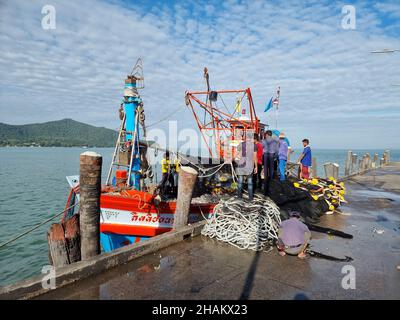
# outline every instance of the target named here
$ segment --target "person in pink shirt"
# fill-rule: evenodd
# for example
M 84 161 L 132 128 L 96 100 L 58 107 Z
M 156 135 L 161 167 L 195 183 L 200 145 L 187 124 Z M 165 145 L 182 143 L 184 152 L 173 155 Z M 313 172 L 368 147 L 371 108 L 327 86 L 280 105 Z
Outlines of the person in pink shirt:
M 255 191 L 258 187 L 258 189 L 262 189 L 262 184 L 261 173 L 263 162 L 263 146 L 261 142 L 257 133 L 256 134 L 255 132 L 254 137 L 255 144 L 257 148 L 257 173 L 253 174 L 254 187 Z

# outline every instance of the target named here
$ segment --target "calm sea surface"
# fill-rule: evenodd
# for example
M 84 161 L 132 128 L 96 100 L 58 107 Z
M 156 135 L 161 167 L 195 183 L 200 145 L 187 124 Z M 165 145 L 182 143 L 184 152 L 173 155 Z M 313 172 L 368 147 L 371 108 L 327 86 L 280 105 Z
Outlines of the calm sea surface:
M 86 150 L 79 148 L 0 148 L 0 243 L 32 227 L 53 215 L 63 210 L 68 194 L 69 188 L 65 176 L 79 174 L 79 155 Z M 42 267 L 48 264 L 48 252 L 46 235 L 50 222 L 26 236 L 7 246 L 0 249 L 0 285 L 5 285 L 41 273 Z M 340 164 L 341 172 L 343 171 L 347 150 L 313 150 L 313 156 L 317 158 L 319 169 L 319 175 L 323 174 L 322 164 L 326 162 L 335 162 Z M 98 148 L 93 150 L 103 155 L 103 182 L 113 153 L 113 148 Z M 367 152 L 371 154 L 377 152 L 381 156 L 384 150 L 352 150 L 360 156 Z M 391 150 L 391 161 L 400 161 L 400 150 Z M 292 160 L 296 160 L 301 150 L 295 150 Z M 59 218 L 53 220 L 58 222 Z

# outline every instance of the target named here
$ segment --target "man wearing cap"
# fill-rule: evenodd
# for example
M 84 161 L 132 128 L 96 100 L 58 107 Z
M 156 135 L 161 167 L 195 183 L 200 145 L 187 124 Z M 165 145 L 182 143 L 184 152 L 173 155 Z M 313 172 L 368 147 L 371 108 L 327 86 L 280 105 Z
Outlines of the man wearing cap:
M 279 149 L 278 153 L 279 165 L 280 181 L 282 182 L 285 181 L 285 177 L 286 165 L 288 154 L 288 145 L 286 141 L 285 140 L 285 135 L 282 131 L 279 136 Z
M 290 218 L 282 222 L 278 231 L 278 236 L 277 247 L 280 255 L 285 256 L 286 254 L 293 255 L 297 255 L 300 259 L 304 259 L 306 257 L 305 250 L 311 237 L 311 233 L 307 226 L 299 220 L 300 216 L 298 212 L 294 211 L 290 213 Z

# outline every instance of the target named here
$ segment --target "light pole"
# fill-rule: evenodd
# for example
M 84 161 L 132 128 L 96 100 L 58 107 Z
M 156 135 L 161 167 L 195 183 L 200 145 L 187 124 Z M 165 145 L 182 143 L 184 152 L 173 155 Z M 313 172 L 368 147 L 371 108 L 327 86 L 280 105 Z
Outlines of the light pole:
M 394 53 L 400 51 L 400 49 L 381 49 L 383 50 L 379 50 L 371 51 L 371 53 L 376 53 L 374 54 L 379 53 L 377 54 L 386 53 Z M 392 84 L 392 86 L 400 86 L 400 84 Z
M 400 49 L 381 49 L 383 50 L 379 50 L 371 51 L 371 53 L 393 53 L 399 51 L 400 51 Z

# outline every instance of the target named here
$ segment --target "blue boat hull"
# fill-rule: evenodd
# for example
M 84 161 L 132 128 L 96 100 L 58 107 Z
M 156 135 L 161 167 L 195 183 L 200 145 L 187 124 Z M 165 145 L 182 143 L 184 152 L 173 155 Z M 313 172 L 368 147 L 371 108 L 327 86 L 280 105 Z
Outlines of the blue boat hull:
M 129 235 L 125 235 L 109 233 L 105 233 L 101 232 L 100 234 L 100 238 L 101 246 L 104 252 L 109 252 L 119 248 L 127 245 L 144 241 L 150 238 L 150 237 L 139 236 Z

